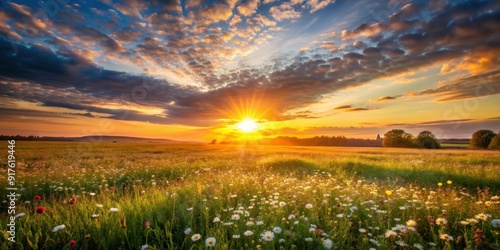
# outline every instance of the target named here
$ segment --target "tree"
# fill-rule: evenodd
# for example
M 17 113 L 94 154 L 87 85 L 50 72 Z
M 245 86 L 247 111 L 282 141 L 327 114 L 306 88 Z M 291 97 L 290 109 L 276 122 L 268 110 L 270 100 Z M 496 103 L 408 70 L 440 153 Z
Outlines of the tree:
M 403 130 L 399 129 L 393 129 L 384 134 L 384 139 L 383 137 L 382 145 L 385 147 L 414 147 L 415 145 L 413 141 L 413 135 L 407 133 Z
M 500 148 L 500 131 L 491 141 L 488 147 L 490 149 L 494 149 L 499 150 Z
M 432 149 L 436 149 L 441 147 L 439 142 L 433 133 L 429 131 L 424 131 L 420 132 L 416 139 L 416 145 L 422 148 Z
M 470 141 L 470 147 L 474 149 L 487 149 L 492 140 L 496 135 L 493 131 L 489 130 L 479 130 L 475 132 L 474 132 Z

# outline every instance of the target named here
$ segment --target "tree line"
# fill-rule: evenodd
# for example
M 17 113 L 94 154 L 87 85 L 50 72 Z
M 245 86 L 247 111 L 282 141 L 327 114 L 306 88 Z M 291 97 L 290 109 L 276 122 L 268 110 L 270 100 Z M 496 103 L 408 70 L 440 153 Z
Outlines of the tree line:
M 412 134 L 408 133 L 401 129 L 393 129 L 384 134 L 384 137 L 382 141 L 382 147 L 387 147 L 420 148 L 435 149 L 441 148 L 441 145 L 439 141 L 433 133 L 429 131 L 421 131 L 416 138 Z M 475 149 L 500 149 L 500 133 L 496 135 L 493 131 L 489 130 L 482 129 L 477 131 L 473 133 L 472 137 L 469 143 L 470 148 Z

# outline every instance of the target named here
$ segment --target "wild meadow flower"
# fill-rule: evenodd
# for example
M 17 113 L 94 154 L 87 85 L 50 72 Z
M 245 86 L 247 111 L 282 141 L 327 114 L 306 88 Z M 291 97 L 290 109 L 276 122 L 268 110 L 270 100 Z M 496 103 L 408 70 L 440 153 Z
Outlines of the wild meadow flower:
M 500 228 L 500 219 L 493 219 L 492 222 L 491 221 L 493 227 L 496 228 Z
M 199 240 L 200 238 L 201 240 L 201 234 L 194 234 L 191 238 L 192 241 L 194 242 Z
M 312 242 L 313 240 L 313 238 L 311 237 L 306 237 L 304 240 L 308 242 Z
M 233 220 L 239 220 L 240 219 L 240 215 L 238 214 L 233 214 L 231 218 Z
M 34 201 L 38 201 L 42 198 L 38 195 L 35 195 L 34 197 Z
M 393 192 L 390 190 L 386 190 L 386 195 L 391 196 Z
M 96 204 L 97 207 L 102 208 L 104 206 L 101 204 Z
M 283 230 L 279 227 L 275 227 L 274 226 L 273 231 L 275 234 L 280 234 L 282 231 Z
M 145 250 L 150 246 L 147 244 L 145 244 L 141 246 L 141 250 Z
M 59 225 L 55 227 L 54 227 L 52 231 L 53 232 L 57 232 L 61 230 L 65 229 L 65 225 Z
M 261 234 L 261 238 L 266 241 L 272 241 L 274 238 L 274 233 L 270 231 L 267 231 Z
M 491 215 L 486 214 L 482 213 L 480 213 L 476 215 L 475 216 L 476 219 L 486 221 Z
M 94 218 L 98 218 L 99 216 L 99 214 L 92 214 L 92 216 L 90 217 Z
M 305 208 L 308 209 L 312 209 L 313 207 L 314 206 L 310 203 L 309 203 L 305 205 Z
M 438 184 L 439 188 L 440 187 L 443 185 L 440 181 Z
M 220 218 L 219 217 L 215 217 L 213 220 L 213 223 L 217 223 L 220 222 Z
M 207 247 L 211 247 L 215 245 L 216 241 L 216 238 L 212 237 L 210 237 L 206 239 L 205 244 Z
M 424 250 L 424 247 L 419 243 L 414 243 L 413 246 L 414 247 L 420 250 Z
M 395 231 L 391 230 L 387 230 L 385 233 L 385 237 L 387 238 L 392 237 L 396 237 L 398 235 Z
M 232 238 L 235 239 L 239 239 L 240 237 L 240 235 L 238 234 L 233 234 Z
M 450 181 L 449 179 L 447 182 L 448 185 L 451 185 L 452 183 L 451 179 Z
M 448 223 L 446 219 L 444 218 L 437 218 L 436 220 L 436 224 L 439 225 L 446 225 Z
M 264 222 L 262 221 L 257 221 L 256 224 L 257 225 L 259 226 L 264 224 Z
M 119 209 L 117 208 L 110 208 L 110 212 L 114 212 L 115 213 L 119 211 Z
M 469 225 L 470 223 L 471 222 L 462 220 L 461 222 L 460 220 L 460 224 L 466 226 L 464 225 Z
M 72 240 L 69 242 L 69 246 L 72 247 L 76 245 L 77 244 L 76 240 Z
M 249 236 L 253 235 L 253 231 L 249 230 L 245 231 L 244 234 L 245 236 Z
M 359 231 L 361 233 L 366 233 L 367 231 L 367 230 L 363 228 L 359 228 L 358 232 Z
M 333 246 L 333 242 L 329 239 L 327 239 L 323 241 L 323 246 L 327 249 L 331 249 Z
M 76 197 L 75 199 L 74 197 L 70 199 L 69 202 L 70 205 L 74 205 L 76 202 Z
M 46 210 L 46 208 L 42 206 L 38 206 L 35 211 L 36 211 L 37 214 L 43 214 Z
M 91 196 L 95 196 L 97 194 L 94 192 L 90 192 L 89 195 Z
M 148 228 L 150 228 L 150 222 L 148 221 L 145 222 L 145 227 Z
M 417 225 L 416 221 L 412 220 L 408 220 L 406 223 L 407 226 L 411 227 L 415 227 Z
M 189 235 L 192 231 L 192 229 L 191 228 L 187 228 L 184 230 L 184 234 Z
M 440 234 L 440 239 L 447 241 L 453 241 L 453 237 L 447 234 Z

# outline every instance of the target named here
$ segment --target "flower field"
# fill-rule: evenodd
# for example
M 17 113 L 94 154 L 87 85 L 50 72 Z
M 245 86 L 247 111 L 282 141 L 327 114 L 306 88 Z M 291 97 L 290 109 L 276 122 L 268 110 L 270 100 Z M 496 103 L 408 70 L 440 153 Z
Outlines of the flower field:
M 232 146 L 217 145 L 172 145 L 149 143 L 106 143 L 90 145 L 58 142 L 18 142 L 16 149 L 16 172 L 17 202 L 15 215 L 8 215 L 7 186 L 6 178 L 1 179 L 0 249 L 294 249 L 500 249 L 500 153 L 490 151 L 444 150 L 431 151 L 411 149 L 299 147 Z M 11 216 L 15 216 L 16 229 L 15 242 L 10 242 L 7 224 Z M 7 176 L 7 169 L 4 165 L 0 170 L 1 176 Z M 2 153 L 2 162 L 6 162 L 6 153 Z

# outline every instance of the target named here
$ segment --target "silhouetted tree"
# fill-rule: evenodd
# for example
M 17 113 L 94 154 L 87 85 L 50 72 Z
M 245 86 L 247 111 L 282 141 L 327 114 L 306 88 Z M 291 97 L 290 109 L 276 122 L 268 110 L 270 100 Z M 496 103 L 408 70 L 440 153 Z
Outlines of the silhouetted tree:
M 474 132 L 470 141 L 470 147 L 474 149 L 487 149 L 492 140 L 496 135 L 493 131 L 489 130 L 479 130 L 475 132 Z
M 494 149 L 499 150 L 500 148 L 500 131 L 491 141 L 488 147 L 490 149 Z
M 424 131 L 420 132 L 415 141 L 418 147 L 430 149 L 436 149 L 441 147 L 439 142 L 433 133 L 429 131 Z
M 216 144 L 217 140 L 215 139 L 213 139 L 210 144 Z
M 384 134 L 384 139 L 383 137 L 382 145 L 385 147 L 415 147 L 415 145 L 413 141 L 413 136 L 410 134 L 401 129 L 393 129 Z

